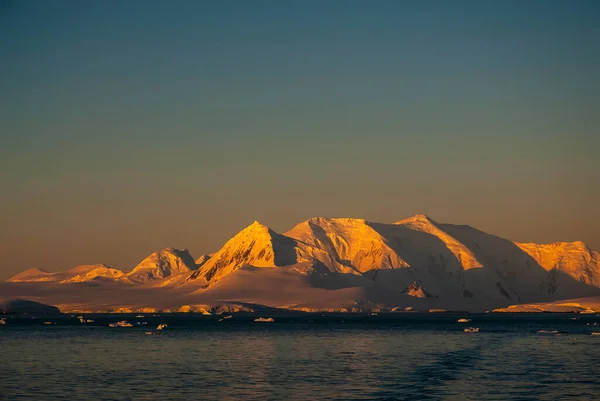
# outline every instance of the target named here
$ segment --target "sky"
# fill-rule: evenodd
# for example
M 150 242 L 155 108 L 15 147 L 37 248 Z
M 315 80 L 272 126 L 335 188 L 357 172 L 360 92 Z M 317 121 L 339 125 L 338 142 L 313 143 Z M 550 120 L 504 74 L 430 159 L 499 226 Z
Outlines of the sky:
M 311 217 L 354 217 L 390 223 L 420 212 L 440 222 L 466 224 L 511 240 L 542 243 L 581 240 L 600 251 L 600 4 L 596 1 L 257 1 L 29 1 L 0 1 L 0 280 L 33 266 L 56 272 L 82 264 L 103 263 L 128 271 L 151 252 L 168 247 L 188 248 L 194 257 L 217 250 L 233 235 L 256 219 L 280 233 Z

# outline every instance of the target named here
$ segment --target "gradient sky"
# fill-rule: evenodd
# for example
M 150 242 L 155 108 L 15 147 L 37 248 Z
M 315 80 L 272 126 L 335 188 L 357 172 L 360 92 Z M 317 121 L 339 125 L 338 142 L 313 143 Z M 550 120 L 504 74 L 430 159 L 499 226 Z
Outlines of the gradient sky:
M 149 253 L 170 246 L 190 249 L 194 257 L 216 250 L 231 236 L 256 219 L 281 233 L 311 216 L 358 217 L 387 223 L 421 212 L 441 222 L 472 225 L 487 232 L 518 241 L 548 242 L 582 240 L 600 251 L 600 1 L 0 1 L 0 280 L 30 267 L 61 270 L 88 263 L 105 263 L 128 271 Z

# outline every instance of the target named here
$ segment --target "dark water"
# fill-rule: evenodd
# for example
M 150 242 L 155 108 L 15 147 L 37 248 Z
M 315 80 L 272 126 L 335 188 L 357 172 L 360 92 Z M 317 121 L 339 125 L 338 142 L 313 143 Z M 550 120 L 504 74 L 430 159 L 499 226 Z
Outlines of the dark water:
M 472 323 L 460 324 L 455 321 L 463 315 L 448 314 L 340 315 L 297 315 L 275 316 L 276 323 L 255 323 L 251 315 L 239 315 L 218 323 L 218 317 L 188 314 L 151 316 L 139 320 L 134 316 L 84 315 L 97 322 L 83 325 L 75 317 L 10 316 L 0 330 L 0 400 L 238 400 L 321 400 L 328 399 L 361 400 L 600 400 L 600 336 L 592 336 L 591 331 L 600 331 L 600 317 L 592 315 L 548 314 L 493 314 L 464 316 L 472 319 Z M 128 328 L 109 328 L 108 323 L 122 319 L 148 322 L 147 326 Z M 168 323 L 168 328 L 156 335 L 146 335 L 145 331 L 155 328 L 160 323 Z M 480 327 L 480 333 L 463 333 L 466 326 Z M 538 330 L 559 331 L 551 335 L 538 334 Z M 46 319 L 57 324 L 44 325 Z

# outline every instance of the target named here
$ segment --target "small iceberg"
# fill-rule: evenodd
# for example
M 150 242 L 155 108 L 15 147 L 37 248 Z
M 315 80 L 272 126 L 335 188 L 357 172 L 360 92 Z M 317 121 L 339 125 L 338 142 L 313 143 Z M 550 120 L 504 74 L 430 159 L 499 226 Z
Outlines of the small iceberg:
M 208 311 L 204 310 L 202 311 L 202 315 L 207 315 L 205 316 L 212 315 L 212 313 Z
M 464 331 L 466 333 L 477 333 L 479 332 L 479 328 L 471 327 L 467 328 L 465 328 Z
M 144 318 L 144 315 L 136 315 L 136 318 Z
M 544 330 L 540 330 L 535 333 L 539 334 L 548 335 L 553 335 L 558 334 L 558 331 L 556 330 L 550 330 L 552 331 Z
M 222 319 L 230 319 L 234 316 L 232 315 L 227 315 L 222 317 L 224 318 Z
M 456 322 L 461 323 L 466 323 L 471 322 L 471 319 L 461 318 Z
M 162 330 L 167 327 L 169 326 L 166 324 L 160 324 L 158 325 L 156 330 Z
M 600 335 L 600 332 L 592 332 L 591 335 Z
M 266 318 L 260 317 L 256 319 L 253 321 L 258 322 L 267 322 L 271 323 L 276 321 L 272 318 Z
M 126 321 L 118 321 L 120 322 L 113 323 L 109 323 L 109 327 L 128 327 L 132 327 L 134 326 L 130 323 Z
M 53 322 L 47 321 L 43 323 L 46 325 L 50 325 L 54 323 Z
M 146 335 L 150 335 L 157 334 L 157 333 L 150 331 L 146 331 L 145 333 Z
M 3 319 L 0 319 L 0 325 L 5 325 L 7 323 L 5 318 L 1 318 Z

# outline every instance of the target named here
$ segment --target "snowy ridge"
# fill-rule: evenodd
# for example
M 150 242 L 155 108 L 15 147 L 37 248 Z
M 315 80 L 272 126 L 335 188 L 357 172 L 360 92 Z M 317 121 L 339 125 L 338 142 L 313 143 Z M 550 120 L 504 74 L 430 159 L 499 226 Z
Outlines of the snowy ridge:
M 163 280 L 183 274 L 187 277 L 197 266 L 188 251 L 184 249 L 167 248 L 161 251 L 152 253 L 141 262 L 129 273 L 103 264 L 89 265 L 83 265 L 61 272 L 48 272 L 38 268 L 29 269 L 10 278 L 7 282 L 27 282 L 66 283 L 80 283 L 89 282 L 101 279 L 128 284 L 138 284 Z
M 56 282 L 65 283 L 80 282 L 92 280 L 98 277 L 111 278 L 120 278 L 125 274 L 121 271 L 102 264 L 96 264 L 94 265 L 81 265 L 62 272 L 48 272 L 44 270 L 35 268 L 27 270 L 14 276 L 7 280 L 9 282 Z
M 66 283 L 85 282 L 93 280 L 100 278 L 112 279 L 114 280 L 122 277 L 126 274 L 120 270 L 112 268 L 108 266 L 104 265 L 96 265 L 98 266 L 89 271 L 80 273 L 70 278 L 59 281 L 62 283 Z
M 53 273 L 48 272 L 42 269 L 36 268 L 32 268 L 24 271 L 13 276 L 6 281 L 11 282 L 21 282 L 42 281 L 46 281 L 43 279 L 49 276 L 52 276 Z M 50 281 L 52 280 L 47 280 Z
M 322 251 L 319 256 L 305 248 L 305 255 L 309 258 L 315 258 L 327 266 L 331 271 L 338 272 L 359 274 L 376 269 L 391 269 L 409 267 L 408 263 L 404 260 L 388 245 L 388 241 L 368 224 L 365 220 L 348 218 L 313 218 L 297 225 L 289 231 L 284 234 L 297 240 L 313 249 L 318 249 Z
M 517 246 L 531 256 L 541 266 L 548 271 L 555 269 L 567 274 L 577 280 L 590 285 L 600 287 L 600 254 L 590 249 L 587 245 L 580 241 L 573 242 L 560 242 L 549 244 L 519 243 L 515 242 Z
M 396 222 L 395 225 L 401 225 L 414 230 L 428 233 L 435 236 L 440 239 L 462 265 L 465 270 L 473 268 L 481 268 L 483 265 L 477 259 L 471 250 L 463 244 L 458 241 L 450 235 L 439 228 L 434 221 L 424 214 L 418 214 L 413 217 Z

